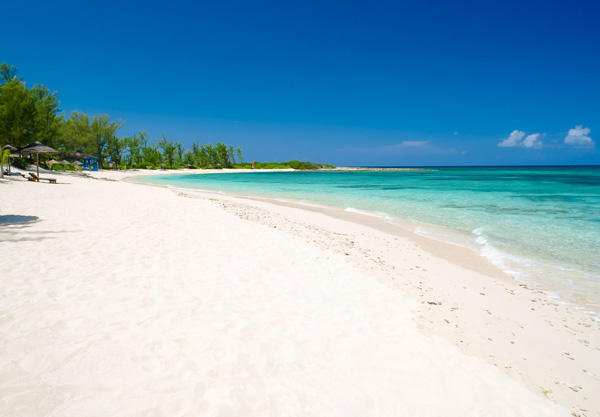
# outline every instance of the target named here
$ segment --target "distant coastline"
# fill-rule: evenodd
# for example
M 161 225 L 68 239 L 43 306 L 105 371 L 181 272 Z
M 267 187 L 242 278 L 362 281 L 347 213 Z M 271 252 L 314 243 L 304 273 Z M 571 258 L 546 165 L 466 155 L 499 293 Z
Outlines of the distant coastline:
M 338 167 L 328 171 L 435 171 L 435 169 L 429 168 L 420 168 L 398 167 Z
M 442 165 L 420 166 L 361 166 L 349 167 L 352 168 L 389 168 L 394 169 L 398 168 L 405 169 L 454 169 L 477 168 L 479 169 L 484 168 L 496 169 L 494 168 L 579 168 L 577 167 L 586 168 L 600 168 L 600 165 L 594 164 L 583 164 L 549 165 L 538 165 L 524 164 L 522 165 L 516 164 L 514 165 Z

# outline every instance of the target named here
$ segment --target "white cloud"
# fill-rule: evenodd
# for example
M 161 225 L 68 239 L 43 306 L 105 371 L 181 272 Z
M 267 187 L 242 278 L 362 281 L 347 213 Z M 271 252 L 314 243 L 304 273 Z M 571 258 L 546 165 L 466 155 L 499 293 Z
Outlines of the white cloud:
M 525 135 L 525 132 L 514 130 L 509 136 L 508 138 L 498 144 L 498 146 L 503 147 L 514 147 L 519 145 Z
M 577 146 L 594 146 L 594 141 L 588 136 L 591 131 L 589 128 L 585 128 L 581 125 L 569 130 L 567 135 L 564 140 L 565 144 Z
M 526 148 L 531 148 L 538 149 L 542 148 L 542 143 L 540 139 L 538 138 L 541 136 L 538 132 L 534 134 L 528 135 L 523 141 L 522 145 Z
M 537 133 L 532 134 L 525 137 L 525 132 L 516 130 L 514 130 L 507 138 L 498 144 L 499 147 L 523 147 L 531 149 L 539 149 L 543 146 L 542 142 L 540 138 L 541 134 Z
M 525 132 L 514 130 L 509 136 L 508 138 L 498 144 L 498 146 L 503 147 L 513 147 L 518 146 L 525 135 Z

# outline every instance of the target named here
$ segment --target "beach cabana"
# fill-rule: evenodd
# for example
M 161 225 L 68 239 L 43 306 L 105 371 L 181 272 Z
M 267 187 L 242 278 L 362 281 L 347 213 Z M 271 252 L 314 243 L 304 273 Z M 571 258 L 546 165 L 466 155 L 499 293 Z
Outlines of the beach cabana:
M 98 164 L 99 158 L 89 155 L 84 158 L 83 167 L 84 170 L 94 171 L 98 171 Z
M 75 161 L 70 163 L 75 165 L 82 166 L 83 170 L 92 171 L 98 171 L 98 162 L 99 158 L 89 154 L 86 154 L 79 150 L 73 154 L 67 155 L 67 159 Z M 76 163 L 80 161 L 78 160 L 83 160 L 83 163 Z
M 35 154 L 36 156 L 37 175 L 39 178 L 39 154 L 57 154 L 60 152 L 56 150 L 43 144 L 37 141 L 29 144 L 22 148 L 18 149 L 17 153 L 22 155 L 26 155 Z

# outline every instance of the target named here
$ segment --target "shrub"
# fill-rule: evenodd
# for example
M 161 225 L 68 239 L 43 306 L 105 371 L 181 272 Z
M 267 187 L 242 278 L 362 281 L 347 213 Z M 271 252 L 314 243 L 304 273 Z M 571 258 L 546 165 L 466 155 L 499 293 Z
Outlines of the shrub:
M 306 170 L 329 169 L 333 169 L 336 167 L 334 165 L 309 162 L 304 162 L 295 160 L 293 161 L 279 163 L 273 162 L 255 162 L 254 164 L 256 169 L 285 169 Z M 233 165 L 233 168 L 238 169 L 251 169 L 252 165 L 251 163 L 237 163 Z
M 301 170 L 308 170 L 327 169 L 331 169 L 335 168 L 335 166 L 328 164 L 324 164 L 309 162 L 303 162 L 295 160 L 293 161 L 289 161 L 287 164 L 294 169 Z
M 153 163 L 146 161 L 142 161 L 136 165 L 136 168 L 143 169 L 155 169 L 155 167 Z

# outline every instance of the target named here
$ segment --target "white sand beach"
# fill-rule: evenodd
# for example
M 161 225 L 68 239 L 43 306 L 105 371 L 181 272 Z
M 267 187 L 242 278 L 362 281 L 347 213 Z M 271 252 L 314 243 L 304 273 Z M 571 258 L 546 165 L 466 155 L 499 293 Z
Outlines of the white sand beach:
M 88 178 L 59 173 L 57 184 L 33 183 L 17 178 L 0 179 L 0 397 L 0 416 L 31 416 L 219 416 L 600 416 L 600 326 L 598 321 L 534 289 L 526 288 L 467 250 L 424 239 L 399 228 L 383 227 L 367 216 L 335 210 L 318 210 L 260 200 L 134 184 L 123 179 L 157 172 L 99 172 Z

